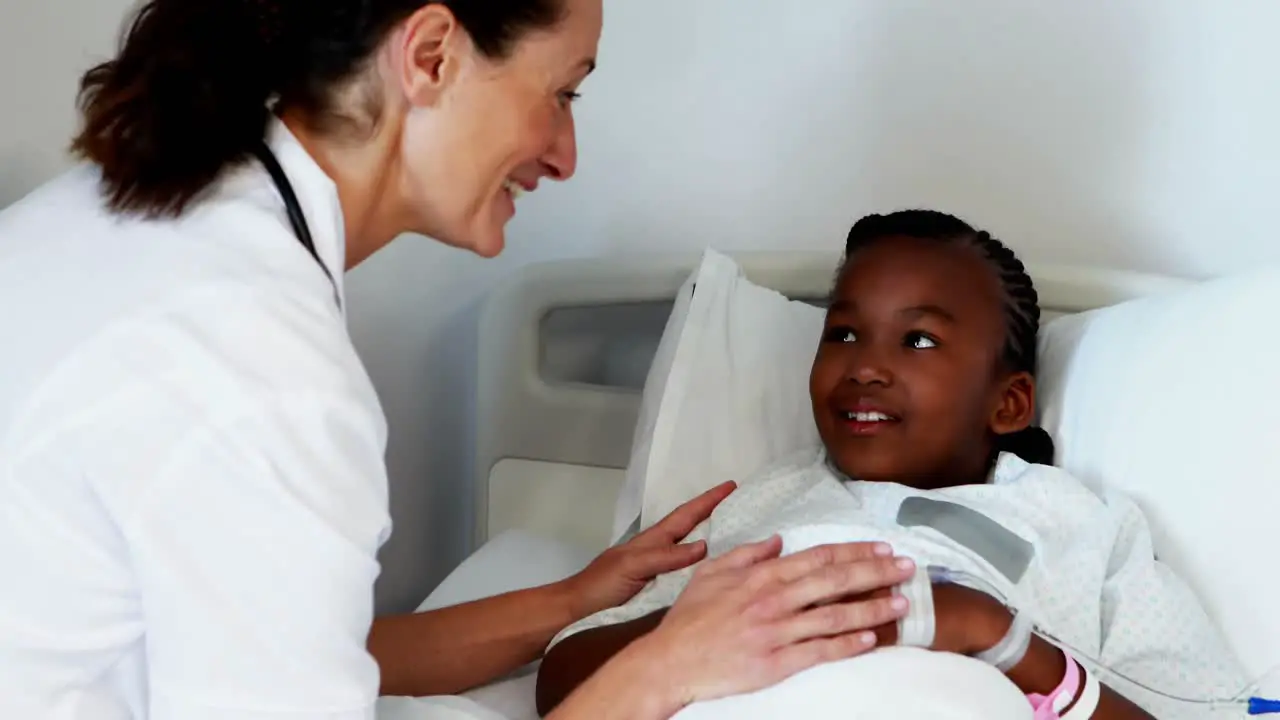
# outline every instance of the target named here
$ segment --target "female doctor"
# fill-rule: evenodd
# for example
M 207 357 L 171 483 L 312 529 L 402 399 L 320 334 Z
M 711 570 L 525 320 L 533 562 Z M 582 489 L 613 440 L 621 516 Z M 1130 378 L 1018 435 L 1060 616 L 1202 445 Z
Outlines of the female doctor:
M 384 416 L 344 327 L 342 273 L 405 232 L 425 235 L 489 258 L 500 253 L 516 196 L 575 172 L 573 101 L 593 66 L 601 27 L 601 0 L 152 0 L 140 8 L 115 58 L 87 72 L 81 86 L 82 127 L 72 146 L 83 163 L 0 214 L 0 578 L 0 717 L 80 719 L 369 718 L 378 694 L 425 696 L 461 692 L 536 659 L 554 633 L 579 618 L 625 601 L 656 575 L 703 560 L 704 546 L 679 542 L 733 487 L 714 489 L 564 582 L 425 614 L 372 618 L 376 553 L 389 534 Z M 866 629 L 894 620 L 902 611 L 870 595 L 910 575 L 872 544 L 836 546 L 783 557 L 776 539 L 707 561 L 660 629 L 622 653 L 556 711 L 557 718 L 666 718 L 690 702 L 763 687 L 814 664 L 867 651 Z

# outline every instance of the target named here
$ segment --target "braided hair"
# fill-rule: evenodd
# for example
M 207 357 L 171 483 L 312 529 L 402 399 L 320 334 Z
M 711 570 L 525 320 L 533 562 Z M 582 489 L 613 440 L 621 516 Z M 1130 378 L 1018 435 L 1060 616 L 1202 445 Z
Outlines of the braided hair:
M 1037 360 L 1037 339 L 1041 314 L 1038 294 L 1024 265 L 1011 249 L 985 231 L 979 231 L 952 215 L 933 210 L 905 210 L 885 215 L 873 214 L 860 219 L 851 229 L 847 237 L 841 272 L 856 252 L 885 237 L 902 236 L 970 247 L 976 250 L 996 274 L 1002 288 L 1006 333 L 1001 359 L 1010 371 L 1035 375 Z M 1053 464 L 1054 448 L 1051 437 L 1041 428 L 1029 427 L 1021 431 L 997 437 L 992 459 L 1000 452 L 1011 452 L 1030 463 Z

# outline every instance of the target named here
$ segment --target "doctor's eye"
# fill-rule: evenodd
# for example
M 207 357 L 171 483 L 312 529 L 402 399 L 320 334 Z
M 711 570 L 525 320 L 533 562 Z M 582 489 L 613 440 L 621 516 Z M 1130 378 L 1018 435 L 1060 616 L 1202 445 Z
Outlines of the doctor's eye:
M 938 342 L 930 336 L 922 332 L 911 332 L 906 335 L 904 339 L 904 345 L 910 348 L 919 350 L 930 349 L 938 347 Z
M 581 94 L 575 91 L 565 91 L 559 94 L 561 106 L 567 107 L 582 97 Z
M 858 341 L 856 333 L 852 328 L 845 326 L 835 326 L 827 329 L 823 335 L 823 342 L 830 343 L 850 343 Z

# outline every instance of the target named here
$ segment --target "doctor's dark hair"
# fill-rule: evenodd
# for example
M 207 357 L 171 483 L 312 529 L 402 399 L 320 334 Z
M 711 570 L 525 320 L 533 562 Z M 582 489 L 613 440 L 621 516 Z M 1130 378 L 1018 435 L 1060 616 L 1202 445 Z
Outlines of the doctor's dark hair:
M 1003 364 L 1011 372 L 1026 372 L 1034 377 L 1037 367 L 1037 344 L 1040 316 L 1038 293 L 1024 265 L 1011 249 L 985 231 L 979 231 L 953 215 L 931 210 L 905 210 L 885 215 L 873 214 L 860 219 L 848 233 L 843 262 L 847 263 L 858 251 L 884 238 L 902 236 L 970 247 L 979 253 L 996 275 L 1002 286 L 1006 336 L 1001 355 Z M 997 437 L 995 450 L 1014 453 L 1027 462 L 1052 465 L 1055 447 L 1049 434 L 1039 427 L 1029 427 L 1021 431 Z
M 373 53 L 397 25 L 428 4 L 448 7 L 480 52 L 493 59 L 505 59 L 524 32 L 554 27 L 564 16 L 563 0 L 150 0 L 141 5 L 126 28 L 116 57 L 89 70 L 82 78 L 78 100 L 83 126 L 70 146 L 75 155 L 99 165 L 108 205 L 114 212 L 177 216 L 228 168 L 247 160 L 267 130 L 271 103 L 298 109 L 321 130 L 331 130 L 351 120 L 339 116 L 333 100 L 336 89 L 366 69 Z M 368 109 L 377 109 L 377 98 L 369 98 Z

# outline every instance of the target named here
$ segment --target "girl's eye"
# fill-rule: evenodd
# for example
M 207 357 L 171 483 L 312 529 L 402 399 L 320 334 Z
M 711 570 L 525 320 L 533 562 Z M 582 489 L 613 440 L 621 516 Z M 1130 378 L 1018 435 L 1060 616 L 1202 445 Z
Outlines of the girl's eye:
M 845 327 L 831 327 L 824 334 L 823 341 L 831 343 L 851 343 L 857 340 L 856 334 L 851 328 Z
M 561 105 L 566 106 L 570 105 L 577 100 L 581 98 L 581 94 L 574 91 L 565 91 L 560 94 Z
M 919 350 L 936 348 L 938 344 L 934 339 L 923 333 L 919 332 L 911 332 L 905 338 L 905 344 L 910 348 Z

